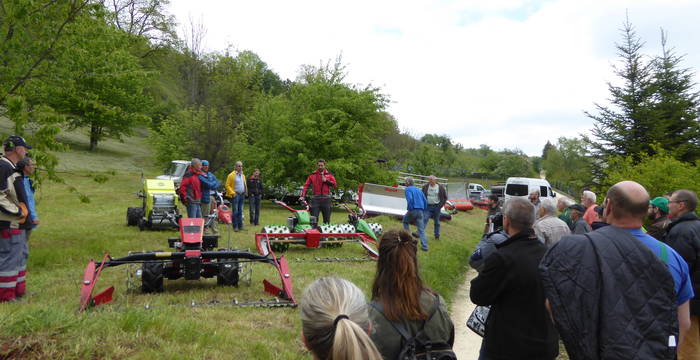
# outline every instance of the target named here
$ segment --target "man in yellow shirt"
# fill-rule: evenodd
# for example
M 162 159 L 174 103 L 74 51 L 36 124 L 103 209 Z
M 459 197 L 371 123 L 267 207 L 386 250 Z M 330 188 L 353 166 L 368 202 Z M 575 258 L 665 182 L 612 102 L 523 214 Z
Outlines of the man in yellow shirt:
M 227 177 L 225 186 L 226 190 L 226 196 L 230 198 L 232 210 L 233 218 L 232 224 L 235 231 L 243 230 L 243 211 L 245 199 L 247 195 L 246 177 L 243 173 L 243 165 L 241 161 L 237 161 L 235 164 L 235 168 Z

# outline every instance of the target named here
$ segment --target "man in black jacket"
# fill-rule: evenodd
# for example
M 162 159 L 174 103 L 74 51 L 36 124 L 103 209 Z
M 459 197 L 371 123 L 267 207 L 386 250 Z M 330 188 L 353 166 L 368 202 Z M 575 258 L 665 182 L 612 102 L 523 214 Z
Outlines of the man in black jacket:
M 427 200 L 427 209 L 423 219 L 424 219 L 425 228 L 432 217 L 434 223 L 434 238 L 439 241 L 440 235 L 440 220 L 441 210 L 447 200 L 447 194 L 444 186 L 438 183 L 436 177 L 431 174 L 428 179 L 430 181 L 422 187 L 422 191 Z
M 698 201 L 697 195 L 693 191 L 687 190 L 679 190 L 674 192 L 668 204 L 669 212 L 673 219 L 668 228 L 668 232 L 665 238 L 665 242 L 680 254 L 687 263 L 691 271 L 690 275 L 693 289 L 696 295 L 700 290 L 700 220 L 695 213 Z M 700 298 L 696 297 L 690 300 L 690 314 L 691 324 L 689 332 L 684 338 L 678 349 L 678 360 L 693 359 L 700 359 L 700 329 L 698 321 L 700 314 Z
M 676 251 L 645 233 L 641 228 L 648 207 L 649 195 L 641 185 L 632 181 L 622 181 L 608 189 L 603 216 L 608 225 L 586 234 L 565 236 L 548 250 L 540 264 L 540 272 L 551 315 L 571 360 L 617 360 L 640 359 L 671 360 L 675 358 L 678 339 L 690 327 L 689 300 L 694 296 L 687 264 Z
M 538 274 L 538 265 L 547 248 L 535 235 L 532 226 L 534 222 L 534 206 L 525 198 L 512 198 L 505 203 L 503 215 L 503 226 L 510 238 L 495 246 L 497 250 L 485 259 L 483 269 L 476 278 L 471 281 L 470 295 L 472 302 L 478 305 L 491 306 L 480 354 L 479 360 L 502 359 L 554 359 L 558 354 L 558 336 L 544 306 L 545 299 L 542 283 Z
M 263 193 L 263 186 L 261 178 L 259 169 L 255 169 L 252 175 L 246 179 L 249 199 L 249 218 L 250 224 L 255 226 L 259 225 L 259 220 L 261 201 Z

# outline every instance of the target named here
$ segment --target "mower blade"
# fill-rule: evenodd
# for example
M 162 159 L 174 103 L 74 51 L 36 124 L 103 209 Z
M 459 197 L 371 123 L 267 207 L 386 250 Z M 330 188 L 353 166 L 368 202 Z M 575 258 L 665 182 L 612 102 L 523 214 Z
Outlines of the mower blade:
M 94 305 L 95 306 L 108 303 L 112 301 L 112 296 L 114 291 L 114 287 L 110 285 L 110 287 L 104 290 L 93 297 Z

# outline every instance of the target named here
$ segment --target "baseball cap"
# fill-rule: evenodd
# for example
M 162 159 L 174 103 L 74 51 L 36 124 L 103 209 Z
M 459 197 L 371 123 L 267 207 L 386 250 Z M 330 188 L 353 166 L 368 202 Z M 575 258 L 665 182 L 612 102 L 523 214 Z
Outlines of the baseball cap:
M 663 197 L 657 197 L 648 202 L 652 205 L 660 209 L 662 212 L 667 213 L 669 212 L 669 206 L 668 208 L 669 200 Z
M 22 146 L 28 149 L 32 149 L 32 146 L 28 145 L 23 137 L 15 135 L 14 135 L 12 136 L 11 136 L 4 142 L 5 146 L 9 146 L 13 147 Z
M 569 206 L 570 209 L 578 211 L 582 213 L 584 213 L 586 210 L 584 206 L 580 204 L 572 204 L 574 205 Z
M 210 163 L 206 160 L 202 160 L 201 163 L 202 166 L 208 166 L 209 164 Z

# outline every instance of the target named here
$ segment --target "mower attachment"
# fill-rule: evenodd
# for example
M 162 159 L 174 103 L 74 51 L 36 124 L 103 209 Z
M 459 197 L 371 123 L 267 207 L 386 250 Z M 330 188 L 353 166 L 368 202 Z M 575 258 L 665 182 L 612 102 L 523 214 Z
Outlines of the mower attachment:
M 188 280 L 196 280 L 202 277 L 206 278 L 217 277 L 217 283 L 221 285 L 238 286 L 240 263 L 249 262 L 260 262 L 269 264 L 275 267 L 279 274 L 282 287 L 278 287 L 266 280 L 263 281 L 265 291 L 284 301 L 290 306 L 296 306 L 288 263 L 284 257 L 277 258 L 274 253 L 260 255 L 245 251 L 226 249 L 214 250 L 218 242 L 218 236 L 214 235 L 203 236 L 204 218 L 182 218 L 179 223 L 180 227 L 180 237 L 167 241 L 177 251 L 136 253 L 120 258 L 111 258 L 107 253 L 101 262 L 90 261 L 85 270 L 81 291 L 80 312 L 84 311 L 87 307 L 100 305 L 111 301 L 114 288 L 110 287 L 97 295 L 91 296 L 102 269 L 127 264 L 142 264 L 141 272 L 142 292 L 163 292 L 163 278 L 173 279 L 184 278 Z

